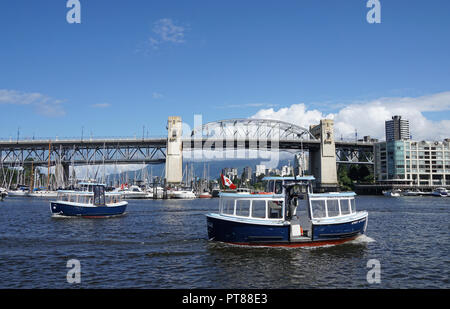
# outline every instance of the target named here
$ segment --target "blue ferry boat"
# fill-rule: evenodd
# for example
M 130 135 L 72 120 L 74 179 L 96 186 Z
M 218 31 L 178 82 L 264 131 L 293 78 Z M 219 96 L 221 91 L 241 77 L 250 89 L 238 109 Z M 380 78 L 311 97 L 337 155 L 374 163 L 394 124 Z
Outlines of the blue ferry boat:
M 252 194 L 220 193 L 219 212 L 206 214 L 208 234 L 210 240 L 242 245 L 289 247 L 318 246 L 332 244 L 339 244 L 353 239 L 366 232 L 368 216 L 366 211 L 357 212 L 355 208 L 355 192 L 313 193 L 312 184 L 314 177 L 310 176 L 302 177 L 265 177 L 267 192 Z
M 105 186 L 100 184 L 90 184 L 90 191 L 72 191 L 66 190 L 58 191 L 58 195 L 56 201 L 50 201 L 50 209 L 53 216 L 58 217 L 75 217 L 96 218 L 100 218 L 123 215 L 129 202 L 122 200 L 122 197 L 120 193 L 105 193 Z

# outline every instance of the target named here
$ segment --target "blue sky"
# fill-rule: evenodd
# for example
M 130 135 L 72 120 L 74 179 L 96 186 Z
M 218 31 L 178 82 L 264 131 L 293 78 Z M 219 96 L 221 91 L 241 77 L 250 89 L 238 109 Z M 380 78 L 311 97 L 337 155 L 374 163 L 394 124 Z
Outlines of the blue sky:
M 202 114 L 204 122 L 230 118 L 244 118 L 264 113 L 269 117 L 284 108 L 288 109 L 303 103 L 306 110 L 339 116 L 346 107 L 362 104 L 394 104 L 392 98 L 413 98 L 418 106 L 426 106 L 429 99 L 441 94 L 439 102 L 446 102 L 439 108 L 418 109 L 418 115 L 430 123 L 438 123 L 440 132 L 432 133 L 441 136 L 450 125 L 450 94 L 450 1 L 381 0 L 381 24 L 369 24 L 366 20 L 367 9 L 365 0 L 229 1 L 129 1 L 81 0 L 81 24 L 69 24 L 66 20 L 66 0 L 54 1 L 1 0 L 0 5 L 0 106 L 2 110 L 0 137 L 5 138 L 20 136 L 61 137 L 86 136 L 142 136 L 142 132 L 151 135 L 164 135 L 168 115 L 179 115 L 192 126 L 195 114 Z M 363 136 L 365 128 L 363 124 L 358 130 Z

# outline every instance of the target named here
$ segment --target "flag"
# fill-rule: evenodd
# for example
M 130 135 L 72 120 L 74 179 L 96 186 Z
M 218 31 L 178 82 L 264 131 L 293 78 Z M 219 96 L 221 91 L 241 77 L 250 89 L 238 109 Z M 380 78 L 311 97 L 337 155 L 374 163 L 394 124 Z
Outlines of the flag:
M 236 189 L 236 187 L 229 178 L 225 176 L 222 174 L 221 173 L 222 183 L 224 187 L 225 187 L 225 186 L 230 188 L 231 189 Z

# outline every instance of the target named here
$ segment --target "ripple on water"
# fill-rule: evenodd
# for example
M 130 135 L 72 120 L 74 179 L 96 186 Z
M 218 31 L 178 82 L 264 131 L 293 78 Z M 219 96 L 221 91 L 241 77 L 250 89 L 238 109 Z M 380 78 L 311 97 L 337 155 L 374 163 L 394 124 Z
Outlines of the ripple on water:
M 2 272 L 0 279 L 0 288 L 73 288 L 66 283 L 67 261 L 72 258 L 80 260 L 82 271 L 82 288 L 300 288 L 450 288 L 449 277 L 449 250 L 448 227 L 450 220 L 448 201 L 424 197 L 410 200 L 365 196 L 357 196 L 358 209 L 370 212 L 367 233 L 346 244 L 313 248 L 274 248 L 242 247 L 207 241 L 205 213 L 217 209 L 217 200 L 155 201 L 131 201 L 126 216 L 103 220 L 81 219 L 51 219 L 47 200 L 6 198 L 0 208 L 0 268 Z M 377 285 L 368 285 L 366 278 L 369 269 L 366 263 L 371 259 L 379 260 L 381 267 L 381 283 Z

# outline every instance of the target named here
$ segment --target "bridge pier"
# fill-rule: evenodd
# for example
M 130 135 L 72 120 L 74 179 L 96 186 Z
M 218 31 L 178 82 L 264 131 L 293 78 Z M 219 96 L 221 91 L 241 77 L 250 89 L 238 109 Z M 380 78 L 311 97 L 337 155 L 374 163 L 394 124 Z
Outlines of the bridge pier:
M 166 185 L 177 184 L 181 183 L 182 179 L 182 122 L 181 117 L 176 116 L 172 116 L 168 118 L 168 123 L 167 127 L 168 133 L 166 156 L 165 173 Z
M 56 186 L 59 188 L 65 188 L 69 186 L 70 168 L 70 164 L 66 163 L 56 163 L 55 168 L 55 172 Z
M 314 125 L 310 126 L 310 133 L 316 138 L 320 140 L 320 148 L 311 148 L 309 151 L 309 155 L 310 171 L 316 179 L 316 189 L 319 191 L 337 191 L 338 187 L 336 161 L 336 150 L 334 138 L 334 124 L 333 120 L 327 119 L 322 119 L 319 125 Z

